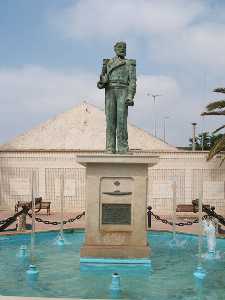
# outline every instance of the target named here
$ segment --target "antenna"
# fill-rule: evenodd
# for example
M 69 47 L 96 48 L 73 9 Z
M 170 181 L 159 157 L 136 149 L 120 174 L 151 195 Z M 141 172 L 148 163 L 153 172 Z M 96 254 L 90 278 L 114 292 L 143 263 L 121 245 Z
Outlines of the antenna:
M 154 121 L 154 136 L 157 137 L 157 116 L 155 107 L 156 101 L 156 97 L 164 96 L 161 94 L 155 94 L 147 93 L 147 96 L 152 96 L 154 105 L 154 112 L 153 112 L 155 120 Z

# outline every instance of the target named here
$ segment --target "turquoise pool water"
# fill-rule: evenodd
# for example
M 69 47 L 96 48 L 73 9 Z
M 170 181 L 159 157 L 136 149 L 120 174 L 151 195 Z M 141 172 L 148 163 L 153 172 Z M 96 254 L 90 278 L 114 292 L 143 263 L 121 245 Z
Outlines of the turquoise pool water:
M 60 247 L 54 244 L 57 233 L 41 233 L 36 235 L 36 264 L 40 272 L 38 281 L 34 283 L 27 281 L 26 273 L 29 263 L 29 259 L 21 260 L 17 256 L 21 244 L 30 245 L 30 235 L 25 235 L 5 237 L 0 237 L 0 295 L 36 296 L 51 297 L 91 298 L 106 299 L 111 297 L 109 289 L 111 281 L 111 276 L 114 271 L 120 272 L 122 291 L 120 299 L 178 300 L 221 300 L 225 299 L 225 239 L 217 239 L 217 248 L 222 256 L 221 260 L 207 260 L 202 263 L 207 272 L 207 276 L 203 282 L 197 281 L 193 276 L 193 272 L 197 265 L 197 257 L 198 239 L 194 236 L 181 234 L 177 235 L 180 242 L 185 243 L 183 248 L 175 249 L 169 246 L 172 236 L 170 233 L 163 233 L 151 232 L 148 236 L 152 251 L 152 266 L 151 270 L 135 268 L 97 269 L 80 270 L 79 261 L 79 251 L 84 239 L 84 233 L 80 231 L 72 233 L 65 233 L 65 238 L 70 244 Z M 206 253 L 206 241 L 204 240 L 204 250 Z

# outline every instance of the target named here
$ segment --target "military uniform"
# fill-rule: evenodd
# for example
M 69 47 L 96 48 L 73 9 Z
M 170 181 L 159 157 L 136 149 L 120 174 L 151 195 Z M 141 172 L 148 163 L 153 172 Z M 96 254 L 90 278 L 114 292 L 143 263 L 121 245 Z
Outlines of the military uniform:
M 118 57 L 110 59 L 103 59 L 103 65 L 102 72 L 100 77 L 100 81 L 96 84 L 100 89 L 105 88 L 105 102 L 106 124 L 106 151 L 116 153 L 116 136 L 117 138 L 117 146 L 118 152 L 122 153 L 126 153 L 128 150 L 127 116 L 128 114 L 128 105 L 132 105 L 132 103 L 136 90 L 136 61 L 132 59 L 122 59 Z M 129 99 L 131 103 L 125 103 Z

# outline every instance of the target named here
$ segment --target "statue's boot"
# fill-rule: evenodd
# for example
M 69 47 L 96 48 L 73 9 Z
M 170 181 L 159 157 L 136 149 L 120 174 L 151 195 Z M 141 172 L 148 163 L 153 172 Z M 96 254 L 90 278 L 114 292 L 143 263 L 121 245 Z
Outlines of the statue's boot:
M 111 148 L 107 148 L 106 151 L 107 154 L 115 154 L 116 152 L 116 150 Z

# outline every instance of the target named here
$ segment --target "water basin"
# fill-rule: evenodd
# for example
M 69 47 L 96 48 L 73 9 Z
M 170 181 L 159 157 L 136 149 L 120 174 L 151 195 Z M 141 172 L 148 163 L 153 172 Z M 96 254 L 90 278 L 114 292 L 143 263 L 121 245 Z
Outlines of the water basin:
M 29 259 L 29 255 L 21 258 L 18 255 L 21 245 L 27 245 L 28 251 L 30 246 L 30 235 L 18 235 L 6 237 L 0 237 L 0 295 L 17 296 L 76 298 L 111 299 L 110 289 L 112 273 L 120 273 L 121 289 L 120 299 L 181 300 L 225 300 L 225 260 L 224 256 L 225 246 L 225 239 L 217 239 L 217 250 L 220 251 L 221 259 L 211 260 L 203 260 L 203 264 L 207 274 L 206 278 L 202 281 L 194 278 L 193 273 L 196 268 L 198 260 L 197 254 L 198 244 L 198 237 L 184 234 L 177 234 L 178 239 L 184 247 L 170 247 L 170 243 L 172 238 L 172 234 L 164 232 L 152 232 L 148 233 L 148 238 L 152 249 L 151 260 L 151 268 L 144 268 L 119 266 L 107 268 L 90 268 L 80 269 L 80 260 L 79 251 L 84 239 L 84 231 L 69 232 L 64 234 L 67 242 L 64 246 L 59 246 L 54 243 L 58 234 L 53 232 L 45 233 L 40 233 L 36 235 L 36 244 L 35 263 L 39 271 L 39 276 L 37 281 L 28 281 L 26 275 L 26 271 L 30 263 Z M 204 239 L 204 247 L 203 251 L 207 252 L 207 243 Z

